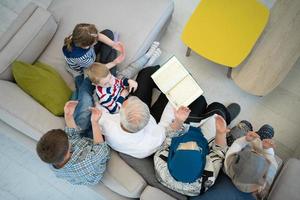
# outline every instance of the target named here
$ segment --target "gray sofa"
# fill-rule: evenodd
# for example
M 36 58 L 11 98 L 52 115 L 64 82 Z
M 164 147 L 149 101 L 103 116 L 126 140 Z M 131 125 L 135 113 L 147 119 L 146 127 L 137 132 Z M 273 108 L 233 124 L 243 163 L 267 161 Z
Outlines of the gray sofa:
M 46 10 L 34 4 L 29 4 L 20 14 L 0 38 L 0 125 L 6 129 L 2 133 L 22 143 L 30 149 L 35 152 L 36 141 L 49 129 L 64 127 L 64 120 L 60 117 L 56 117 L 25 93 L 15 84 L 11 72 L 11 64 L 15 59 L 33 63 L 38 60 L 55 67 L 71 88 L 74 88 L 73 78 L 65 71 L 65 63 L 61 50 L 64 37 L 70 34 L 75 24 L 81 22 L 95 23 L 99 29 L 106 28 L 119 31 L 121 40 L 125 43 L 127 54 L 125 62 L 119 66 L 118 71 L 123 69 L 148 49 L 151 43 L 162 35 L 171 18 L 174 7 L 172 0 L 94 0 L 54 0 Z M 113 151 L 105 174 L 101 184 L 89 187 L 106 199 L 124 199 L 139 198 L 144 200 L 153 199 L 170 200 L 175 198 L 154 187 L 147 185 L 145 179 L 122 160 L 117 153 Z M 297 199 L 300 189 L 299 178 L 300 161 L 293 159 L 285 164 L 273 186 L 270 195 L 270 199 Z M 204 195 L 192 199 L 243 199 L 248 198 L 236 190 L 229 179 L 225 175 L 221 175 L 211 190 Z
M 125 44 L 127 55 L 125 62 L 118 66 L 118 70 L 122 70 L 131 62 L 143 54 L 150 46 L 153 41 L 158 39 L 164 32 L 172 16 L 174 6 L 172 0 L 112 0 L 108 1 L 104 0 L 53 0 L 47 9 L 41 8 L 35 4 L 31 3 L 22 11 L 0 38 L 0 115 L 1 123 L 5 123 L 19 131 L 3 132 L 7 135 L 23 143 L 34 151 L 36 142 L 46 131 L 55 128 L 64 128 L 64 119 L 53 115 L 17 86 L 13 79 L 11 71 L 11 63 L 15 60 L 21 60 L 29 63 L 33 63 L 38 60 L 54 67 L 60 74 L 71 88 L 74 88 L 73 78 L 65 69 L 65 63 L 61 49 L 63 44 L 63 38 L 70 34 L 76 23 L 85 22 L 97 24 L 98 29 L 109 29 L 118 31 L 120 34 L 120 40 Z M 123 161 L 116 152 L 112 152 L 108 167 L 101 184 L 90 187 L 99 193 L 106 199 L 116 199 L 139 198 L 147 185 L 143 178 Z

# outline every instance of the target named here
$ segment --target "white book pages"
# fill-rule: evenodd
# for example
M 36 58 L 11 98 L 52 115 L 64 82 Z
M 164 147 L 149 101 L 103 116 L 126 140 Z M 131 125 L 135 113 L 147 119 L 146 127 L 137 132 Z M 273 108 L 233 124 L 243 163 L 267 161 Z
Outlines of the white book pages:
M 154 81 L 162 92 L 166 94 L 171 89 L 186 76 L 189 74 L 188 72 L 183 65 L 179 62 L 175 56 L 173 56 L 158 70 L 151 76 Z
M 200 96 L 203 94 L 203 91 L 197 83 L 192 77 L 191 75 L 188 75 L 174 87 L 166 94 L 168 98 L 173 105 L 173 106 L 177 108 L 181 106 L 187 106 L 189 105 Z

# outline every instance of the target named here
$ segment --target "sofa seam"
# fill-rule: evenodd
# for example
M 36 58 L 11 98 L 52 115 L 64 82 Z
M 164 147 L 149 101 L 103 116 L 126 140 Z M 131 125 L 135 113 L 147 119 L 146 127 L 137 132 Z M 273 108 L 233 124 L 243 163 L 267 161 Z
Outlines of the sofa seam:
M 19 48 L 18 55 L 14 56 L 14 57 L 10 63 L 9 65 L 11 65 L 13 61 L 17 59 L 22 53 L 29 45 L 39 34 L 40 32 L 39 30 L 26 44 L 21 50 Z M 46 18 L 48 19 L 44 21 L 46 22 L 42 25 L 40 30 L 42 30 L 45 26 L 46 23 L 48 23 L 52 16 L 51 13 L 50 13 L 46 10 L 49 14 L 50 15 Z M 0 70 L 0 74 L 4 72 L 9 66 L 4 69 Z M 26 23 L 28 21 L 27 19 Z M 15 38 L 15 35 L 14 36 Z

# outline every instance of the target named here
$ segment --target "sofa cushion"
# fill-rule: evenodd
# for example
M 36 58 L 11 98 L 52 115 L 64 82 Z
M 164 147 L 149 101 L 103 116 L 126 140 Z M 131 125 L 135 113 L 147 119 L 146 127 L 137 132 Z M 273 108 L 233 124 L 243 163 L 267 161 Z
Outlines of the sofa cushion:
M 38 7 L 35 10 L 31 3 L 21 14 L 24 18 L 28 17 L 26 21 L 23 21 L 18 17 L 11 26 L 14 28 L 7 30 L 7 36 L 4 37 L 3 42 L 3 47 L 0 53 L 0 79 L 12 80 L 11 63 L 15 60 L 21 60 L 29 63 L 33 63 L 36 60 L 52 38 L 57 28 L 57 24 L 51 14 L 46 10 L 42 8 Z M 9 42 L 6 41 L 8 38 Z M 32 12 L 30 15 L 30 10 Z
M 52 67 L 42 63 L 38 62 L 33 65 L 28 64 L 24 62 L 18 61 L 13 62 L 13 74 L 15 79 L 17 83 L 25 92 L 31 96 L 38 102 L 52 113 L 57 116 L 62 116 L 64 113 L 64 106 L 66 102 L 70 99 L 72 92 L 60 76 Z
M 284 165 L 276 178 L 269 195 L 268 199 L 273 200 L 280 200 L 284 199 L 293 200 L 299 199 L 300 183 L 300 178 L 299 180 L 300 172 L 300 160 L 293 158 L 287 161 Z
M 221 171 L 220 172 L 216 181 L 214 185 L 207 191 L 204 194 L 194 197 L 189 198 L 192 200 L 242 200 L 255 200 L 254 195 L 253 197 L 251 193 L 244 193 L 238 190 L 233 184 L 230 178 Z
M 168 194 L 177 199 L 181 199 L 183 200 L 187 199 L 187 197 L 172 190 L 164 186 L 161 183 L 160 184 L 156 178 L 154 168 L 153 158 L 152 156 L 142 159 L 138 159 L 125 154 L 119 153 L 120 157 L 130 166 L 138 172 L 145 180 L 148 184 L 154 187 L 158 188 Z
M 106 172 L 105 173 L 102 179 L 102 183 L 107 187 L 113 191 L 117 193 L 126 197 L 135 198 L 139 198 L 142 192 L 146 186 L 146 183 L 141 176 L 124 162 L 115 151 L 111 151 L 111 157 L 108 163 Z M 90 186 L 97 191 L 98 185 L 94 186 Z
M 21 12 L 9 27 L 4 34 L 1 35 L 0 42 L 0 51 L 7 45 L 12 38 L 24 24 L 36 9 L 38 6 L 35 4 L 31 2 L 21 11 Z
M 109 0 L 88 0 L 84 1 L 84 7 L 81 0 L 54 0 L 50 5 L 48 9 L 60 22 L 60 25 L 53 39 L 45 51 L 38 60 L 56 67 L 59 72 L 66 80 L 67 84 L 72 84 L 73 80 L 63 67 L 67 66 L 61 51 L 63 44 L 64 38 L 72 33 L 72 31 L 77 23 L 92 23 L 96 25 L 99 30 L 108 29 L 119 32 L 121 41 L 125 44 L 126 56 L 125 61 L 118 67 L 121 69 L 142 55 L 150 46 L 153 41 L 158 38 L 163 29 L 166 25 L 172 14 L 174 5 L 172 0 L 154 0 L 150 1 L 144 0 Z M 80 15 L 78 13 L 80 9 Z
M 0 80 L 0 119 L 16 129 L 19 130 L 26 135 L 35 140 L 39 140 L 40 137 L 46 132 L 51 129 L 56 129 L 58 128 L 63 129 L 65 124 L 63 117 L 56 117 L 45 108 L 38 103 L 15 84 L 9 81 Z
M 149 186 L 147 186 L 143 192 L 140 198 L 140 200 L 155 200 L 153 199 L 158 200 L 175 200 L 175 199 L 162 191 L 156 188 Z

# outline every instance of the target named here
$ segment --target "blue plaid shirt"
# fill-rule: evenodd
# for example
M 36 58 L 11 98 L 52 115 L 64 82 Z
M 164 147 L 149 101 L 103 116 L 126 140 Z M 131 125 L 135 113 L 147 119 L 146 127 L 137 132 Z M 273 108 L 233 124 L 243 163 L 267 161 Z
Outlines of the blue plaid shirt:
M 50 166 L 58 178 L 61 178 L 66 180 L 73 184 L 80 185 L 94 185 L 98 183 L 102 178 L 106 168 L 106 164 L 110 157 L 110 150 L 106 142 L 98 144 L 93 144 L 92 140 L 88 138 L 82 138 L 80 135 L 81 131 L 77 129 L 65 127 L 65 131 L 68 136 L 71 146 L 71 150 L 72 154 L 70 159 L 62 168 L 58 169 L 52 165 Z

